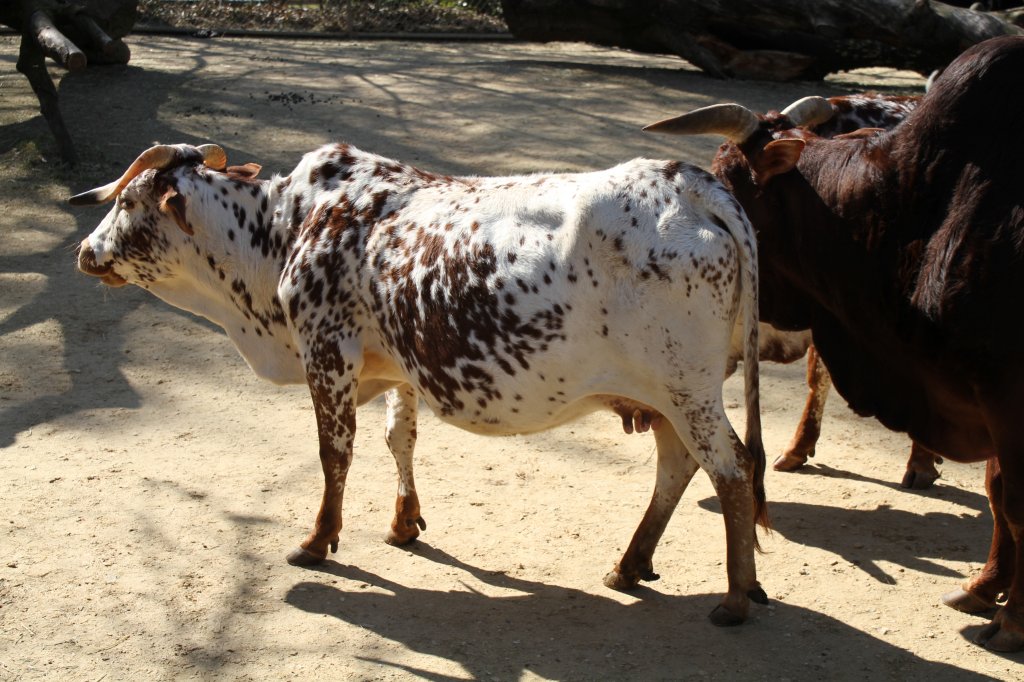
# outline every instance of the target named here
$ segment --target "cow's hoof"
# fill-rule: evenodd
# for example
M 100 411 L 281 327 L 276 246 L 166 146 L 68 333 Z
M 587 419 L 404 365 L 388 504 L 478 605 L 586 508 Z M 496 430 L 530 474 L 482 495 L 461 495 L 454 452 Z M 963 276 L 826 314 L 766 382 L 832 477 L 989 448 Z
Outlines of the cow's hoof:
M 403 546 L 411 543 L 416 540 L 421 530 L 426 530 L 426 522 L 421 516 L 414 519 L 406 519 L 404 528 L 397 528 L 393 525 L 391 529 L 385 538 L 386 543 L 393 546 Z
M 974 641 L 990 650 L 1000 652 L 1014 652 L 1024 648 L 1024 633 L 1009 630 L 994 620 L 981 631 Z
M 942 602 L 946 605 L 956 610 L 970 614 L 977 614 L 989 611 L 996 607 L 995 602 L 989 602 L 961 588 L 959 588 L 942 595 Z
M 639 576 L 628 577 L 620 573 L 618 569 L 614 569 L 604 577 L 603 582 L 606 587 L 619 591 L 628 591 L 634 589 L 638 585 L 640 578 Z
M 399 535 L 393 529 L 385 536 L 385 543 L 394 546 L 404 546 L 412 544 L 418 537 L 418 532 Z
M 746 619 L 745 615 L 738 615 L 733 613 L 724 606 L 720 604 L 708 615 L 709 619 L 715 626 L 724 627 L 736 626 L 742 624 Z
M 807 456 L 790 453 L 785 453 L 777 458 L 773 463 L 773 469 L 777 471 L 786 472 L 794 471 L 804 466 L 807 461 Z
M 766 593 L 759 584 L 756 587 L 748 591 L 747 596 L 755 603 L 763 605 L 769 604 L 769 599 Z
M 933 483 L 941 476 L 937 473 L 927 472 L 920 472 L 908 470 L 905 474 L 900 484 L 903 489 L 926 490 L 932 487 Z
M 322 555 L 301 547 L 298 547 L 287 555 L 286 559 L 289 564 L 296 566 L 310 566 L 322 563 L 326 557 L 326 552 Z

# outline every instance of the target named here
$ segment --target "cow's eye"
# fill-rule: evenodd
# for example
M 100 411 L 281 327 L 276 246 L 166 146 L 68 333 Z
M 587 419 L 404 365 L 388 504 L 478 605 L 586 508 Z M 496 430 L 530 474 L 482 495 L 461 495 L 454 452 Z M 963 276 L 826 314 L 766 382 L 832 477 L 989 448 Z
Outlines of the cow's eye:
M 126 198 L 121 198 L 120 202 L 122 209 L 129 211 L 135 208 L 135 203 L 133 200 Z

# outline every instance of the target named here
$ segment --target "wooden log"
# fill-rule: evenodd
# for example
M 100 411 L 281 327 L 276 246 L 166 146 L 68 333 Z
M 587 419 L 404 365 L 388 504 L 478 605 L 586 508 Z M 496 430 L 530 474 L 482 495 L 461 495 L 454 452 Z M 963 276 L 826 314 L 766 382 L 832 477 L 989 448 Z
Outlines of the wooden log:
M 832 72 L 870 66 L 887 66 L 927 73 L 944 66 L 971 45 L 997 35 L 1024 34 L 1024 30 L 997 14 L 950 6 L 931 0 L 690 0 L 502 0 L 507 25 L 516 37 L 529 40 L 577 40 L 647 52 L 677 54 L 713 76 L 776 80 L 815 79 Z
M 78 30 L 88 39 L 89 43 L 100 51 L 104 57 L 104 62 L 111 63 L 127 64 L 130 59 L 130 51 L 128 47 L 122 40 L 113 38 L 100 27 L 93 18 L 83 12 L 79 12 L 74 15 L 73 21 Z
M 40 9 L 31 14 L 28 23 L 28 34 L 34 38 L 45 54 L 73 72 L 84 69 L 88 63 L 86 56 L 80 49 L 59 30 L 48 15 Z

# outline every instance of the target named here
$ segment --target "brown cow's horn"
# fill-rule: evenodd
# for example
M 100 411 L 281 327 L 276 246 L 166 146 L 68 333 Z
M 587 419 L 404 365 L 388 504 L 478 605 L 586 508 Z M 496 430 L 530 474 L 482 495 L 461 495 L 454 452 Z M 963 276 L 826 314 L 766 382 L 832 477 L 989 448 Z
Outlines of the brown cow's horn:
M 677 117 L 654 123 L 643 128 L 644 131 L 684 135 L 711 134 L 719 134 L 736 143 L 745 141 L 759 126 L 759 118 L 749 110 L 738 104 L 719 104 L 698 109 Z
M 820 96 L 808 96 L 797 101 L 785 108 L 781 113 L 786 116 L 795 127 L 812 127 L 830 120 L 835 114 L 835 110 L 832 104 Z
M 226 154 L 222 148 L 215 144 L 204 144 L 197 148 L 203 155 L 203 164 L 214 170 L 221 171 L 225 170 L 227 163 L 227 158 Z
M 71 197 L 68 202 L 74 205 L 96 205 L 104 203 L 115 197 L 136 177 L 147 170 L 166 168 L 177 158 L 180 152 L 176 147 L 169 145 L 157 145 L 143 152 L 131 165 L 119 179 L 107 185 Z

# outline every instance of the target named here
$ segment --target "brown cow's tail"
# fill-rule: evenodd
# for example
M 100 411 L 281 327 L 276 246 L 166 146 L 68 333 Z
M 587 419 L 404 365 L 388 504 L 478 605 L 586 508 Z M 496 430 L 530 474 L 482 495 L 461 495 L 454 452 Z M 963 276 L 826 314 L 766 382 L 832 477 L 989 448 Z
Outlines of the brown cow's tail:
M 755 522 L 770 532 L 770 526 L 764 484 L 766 465 L 766 456 L 763 444 L 760 411 L 759 382 L 759 350 L 758 327 L 759 318 L 757 241 L 754 230 L 742 209 L 730 196 L 730 202 L 721 208 L 729 215 L 725 220 L 734 239 L 740 256 L 741 274 L 741 314 L 743 322 L 743 353 L 745 392 L 746 422 L 745 444 L 754 461 L 753 484 Z M 760 552 L 760 545 L 755 535 L 755 545 Z

